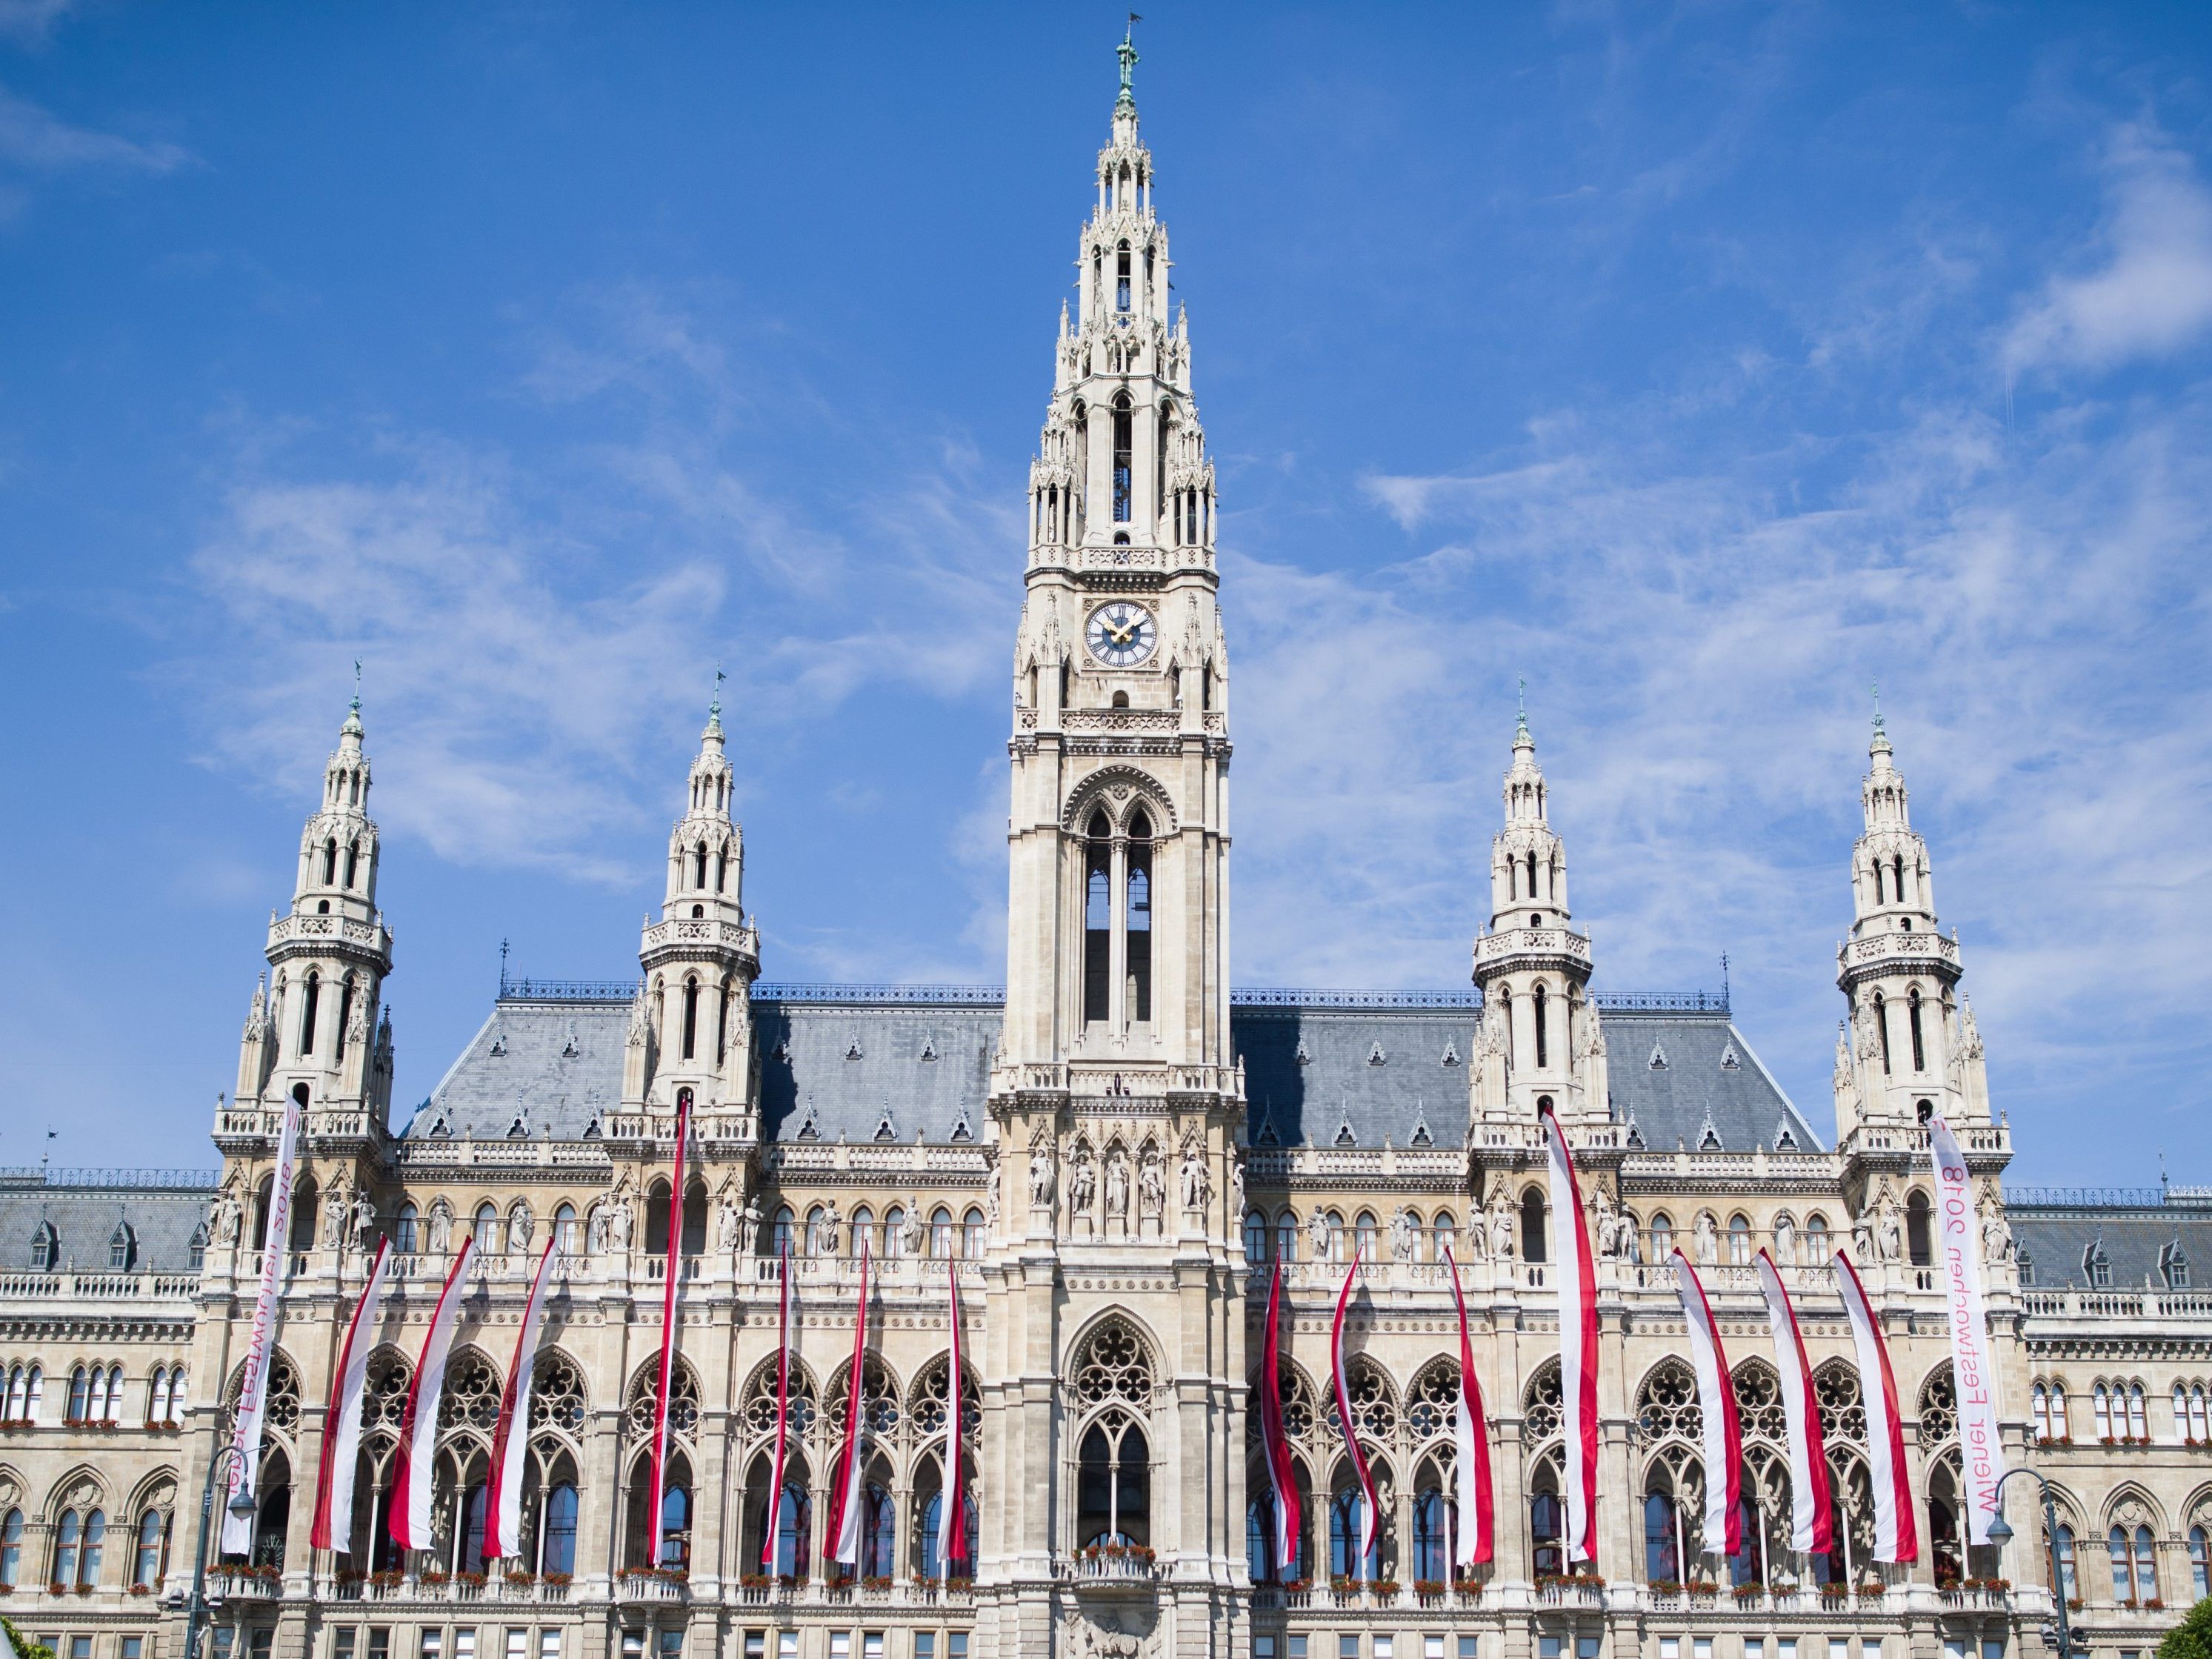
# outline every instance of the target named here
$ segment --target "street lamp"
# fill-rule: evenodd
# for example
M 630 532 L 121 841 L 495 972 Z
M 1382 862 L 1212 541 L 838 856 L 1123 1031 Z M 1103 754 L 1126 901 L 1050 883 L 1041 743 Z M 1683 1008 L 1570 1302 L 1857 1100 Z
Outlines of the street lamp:
M 2024 1474 L 2034 1480 L 2039 1488 L 2054 1597 L 2059 1659 L 2071 1659 L 2075 1650 L 2070 1639 L 2065 1582 L 2057 1553 L 2055 1507 L 2049 1483 L 2035 1470 L 2018 1466 L 2001 1476 L 1991 1496 L 1997 1510 L 1986 1531 L 1989 1542 L 2001 1552 L 2016 1534 L 2004 1518 L 2001 1504 L 2002 1488 L 2011 1479 Z
M 219 1448 L 211 1463 L 203 1496 L 194 1571 L 182 1659 L 198 1659 L 200 1629 L 206 1614 L 205 1580 L 210 1525 L 212 1514 L 215 1487 L 228 1460 L 235 1463 L 243 1455 L 235 1444 L 227 1444 Z M 256 1512 L 256 1502 L 246 1483 L 241 1482 L 225 1507 L 230 1515 L 241 1520 L 250 1519 Z

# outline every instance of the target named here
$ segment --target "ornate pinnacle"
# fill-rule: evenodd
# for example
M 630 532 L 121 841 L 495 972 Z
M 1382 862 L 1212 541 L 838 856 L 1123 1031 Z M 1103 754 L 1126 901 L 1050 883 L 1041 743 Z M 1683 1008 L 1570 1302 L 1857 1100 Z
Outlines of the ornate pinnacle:
M 1117 51 L 1120 65 L 1120 84 L 1117 102 L 1133 105 L 1133 71 L 1139 58 L 1133 45 L 1133 25 L 1141 19 L 1139 14 L 1131 11 L 1128 15 L 1129 26 Z
M 1516 739 L 1516 744 L 1526 741 L 1532 741 L 1526 718 L 1526 676 L 1520 676 L 1518 679 L 1518 697 Z

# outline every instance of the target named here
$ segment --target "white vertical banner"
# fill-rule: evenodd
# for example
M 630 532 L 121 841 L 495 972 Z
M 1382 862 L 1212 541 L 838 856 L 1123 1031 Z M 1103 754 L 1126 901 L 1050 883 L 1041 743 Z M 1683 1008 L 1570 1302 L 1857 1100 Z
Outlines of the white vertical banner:
M 290 1219 L 299 1132 L 304 1110 L 300 1101 L 288 1100 L 283 1121 L 263 1241 L 261 1273 L 248 1342 L 233 1444 L 235 1453 L 226 1482 L 227 1498 L 220 1540 L 220 1554 L 249 1554 L 258 1515 L 233 1513 L 229 1504 L 241 1490 L 252 1496 L 258 1480 L 259 1446 L 264 1433 L 266 1383 L 281 1290 L 289 1268 Z
M 1975 1206 L 1971 1176 L 1953 1132 L 1940 1115 L 1929 1122 L 1930 1152 L 1936 1188 L 1940 1273 L 1948 1322 L 1970 1544 L 1986 1545 L 1990 1524 L 1997 1514 L 1996 1486 L 2004 1472 L 1994 1358 L 1988 1336 Z

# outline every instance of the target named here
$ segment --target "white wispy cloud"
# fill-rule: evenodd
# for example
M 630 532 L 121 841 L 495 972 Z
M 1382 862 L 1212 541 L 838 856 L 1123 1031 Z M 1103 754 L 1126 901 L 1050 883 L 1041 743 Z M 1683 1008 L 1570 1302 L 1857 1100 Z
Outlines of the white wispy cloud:
M 63 17 L 73 8 L 73 0 L 0 0 L 0 38 L 22 46 L 38 46 L 48 40 Z
M 2112 132 L 2103 161 L 2107 208 L 2080 270 L 2053 276 L 2044 291 L 2012 324 L 2004 340 L 2007 362 L 2019 370 L 2059 364 L 2103 369 L 2131 359 L 2163 355 L 2195 343 L 2212 327 L 2212 199 L 2191 158 L 2148 125 L 2131 123 Z
M 190 151 L 167 140 L 143 142 L 67 123 L 40 106 L 0 88 L 0 165 L 17 171 L 45 174 L 78 169 L 100 169 L 159 174 L 173 172 L 192 160 Z

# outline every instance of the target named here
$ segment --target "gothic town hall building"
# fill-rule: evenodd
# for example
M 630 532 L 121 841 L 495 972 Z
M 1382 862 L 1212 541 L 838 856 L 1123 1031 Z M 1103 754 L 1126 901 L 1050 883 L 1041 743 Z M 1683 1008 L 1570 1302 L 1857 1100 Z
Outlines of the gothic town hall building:
M 2043 1650 L 2057 1598 L 2097 1655 L 2140 1655 L 2207 1589 L 2212 1532 L 2212 1191 L 2006 1193 L 2011 1134 L 1987 1085 L 1960 946 L 1880 726 L 1861 785 L 1864 830 L 1836 849 L 1847 919 L 1830 1110 L 1795 1103 L 1763 1065 L 1723 996 L 1608 994 L 1571 898 L 1535 738 L 1513 732 L 1471 985 L 1439 992 L 1274 991 L 1231 983 L 1228 776 L 1233 754 L 1212 469 L 1124 50 L 1123 83 L 1079 237 L 1079 293 L 1054 342 L 1013 647 L 1004 987 L 780 984 L 743 899 L 744 848 L 719 710 L 708 719 L 681 793 L 638 976 L 611 985 L 505 981 L 480 1030 L 405 1121 L 392 1113 L 395 966 L 356 702 L 302 835 L 289 903 L 272 919 L 210 1173 L 38 1170 L 0 1174 L 0 1612 L 67 1659 L 173 1659 L 184 1643 L 198 1518 L 240 1376 L 265 1251 L 289 1255 L 249 1553 L 210 1559 L 210 1638 L 221 1659 L 1940 1659 Z M 2008 1455 L 2054 1486 L 2056 1575 L 2036 1507 L 2016 1482 L 2003 1553 L 1962 1546 L 1950 1363 L 1932 1260 L 1925 1130 L 1939 1110 L 1957 1128 L 1977 1182 Z M 1538 1112 L 1552 1106 L 1577 1149 L 1598 1257 L 1600 1419 L 1595 1569 L 1561 1561 L 1555 1219 L 1547 1213 Z M 1705 1270 L 1748 1443 L 1742 1552 L 1699 1555 L 1698 1395 L 1673 1279 L 1657 1265 L 1680 1243 Z M 1829 1261 L 1848 1243 L 1886 1330 L 1903 1399 L 1922 1558 L 1909 1568 L 1872 1560 L 1865 1399 Z M 1826 1557 L 1791 1550 L 1784 1414 L 1752 1266 L 1762 1246 L 1781 1267 L 1804 1322 L 1842 1512 Z M 436 1544 L 402 1558 L 384 1524 L 408 1376 L 455 1249 L 474 1238 L 437 1441 Z M 357 1553 L 308 1541 L 319 1449 L 338 1345 L 386 1235 L 397 1253 L 371 1351 L 354 1531 Z M 520 1558 L 483 1558 L 488 1434 L 546 1237 L 562 1247 L 528 1391 Z M 1488 1405 L 1495 1558 L 1457 1583 L 1447 1559 L 1459 1349 L 1443 1248 L 1451 1243 Z M 1275 1560 L 1254 1401 L 1266 1285 L 1286 1280 L 1283 1405 L 1304 1499 L 1297 1559 Z M 860 1571 L 823 1559 L 829 1468 L 843 1433 L 856 1321 L 867 1321 Z M 1328 1332 L 1338 1286 L 1357 1251 L 1350 1391 L 1380 1490 L 1371 1559 L 1329 1382 Z M 667 1535 L 647 1525 L 668 1231 L 679 1232 Z M 783 1487 L 772 1492 L 780 1261 L 793 1256 L 792 1435 Z M 973 1532 L 969 1559 L 948 1574 L 944 1432 L 959 1414 Z M 270 1237 L 270 1173 L 286 1104 L 305 1103 L 296 1200 L 284 1236 Z M 678 1098 L 691 1116 L 684 1191 L 672 1192 Z M 948 1311 L 957 1282 L 965 1364 L 952 1375 Z

